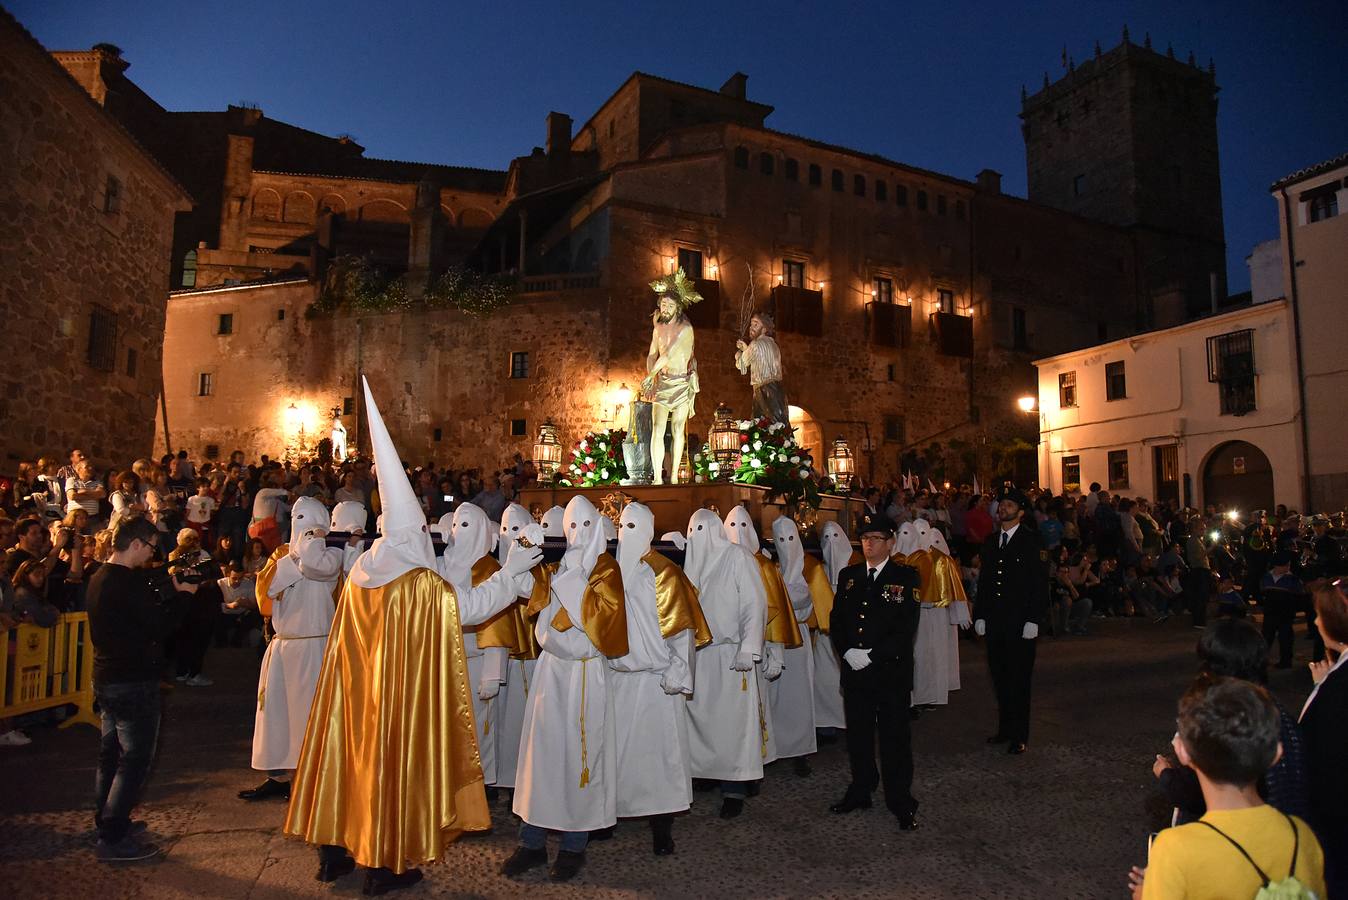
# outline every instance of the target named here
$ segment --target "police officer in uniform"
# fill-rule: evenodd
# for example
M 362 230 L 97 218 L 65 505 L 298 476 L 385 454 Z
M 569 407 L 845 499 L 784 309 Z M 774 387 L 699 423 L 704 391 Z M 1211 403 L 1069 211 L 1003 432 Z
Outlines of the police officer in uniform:
M 1022 521 L 1028 500 L 1008 482 L 1001 493 L 998 508 L 999 526 L 981 549 L 981 572 L 976 594 L 974 614 L 976 634 L 986 638 L 987 656 L 998 704 L 999 723 L 997 732 L 987 740 L 990 744 L 1007 743 L 1009 754 L 1025 753 L 1029 730 L 1031 683 L 1039 628 L 1048 607 L 1049 588 L 1047 553 L 1036 530 Z
M 840 680 L 843 696 L 851 780 L 843 799 L 829 808 L 835 814 L 871 807 L 871 795 L 882 780 L 886 805 L 897 816 L 901 830 L 916 830 L 917 801 L 911 795 L 913 766 L 908 705 L 913 681 L 913 651 L 920 611 L 918 570 L 891 561 L 895 545 L 894 524 L 880 513 L 867 513 L 858 525 L 864 562 L 842 569 L 830 621 L 830 635 L 842 664 Z M 877 774 L 875 755 L 876 732 L 879 737 L 880 768 Z

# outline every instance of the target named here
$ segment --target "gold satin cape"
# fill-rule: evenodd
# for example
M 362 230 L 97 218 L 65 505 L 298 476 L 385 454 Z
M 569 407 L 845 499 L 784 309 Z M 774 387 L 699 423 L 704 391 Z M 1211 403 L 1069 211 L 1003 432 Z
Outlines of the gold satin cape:
M 273 551 L 263 569 L 257 574 L 255 582 L 255 597 L 260 615 L 265 618 L 271 618 L 273 610 L 273 599 L 269 594 L 269 588 L 275 576 L 278 561 L 289 554 L 289 546 L 286 542 Z
M 531 570 L 534 580 L 534 587 L 528 603 L 516 602 L 477 628 L 477 643 L 479 648 L 502 647 L 507 649 L 512 659 L 527 660 L 537 659 L 541 651 L 535 633 L 536 613 L 532 617 L 528 612 L 533 599 L 541 596 L 542 606 L 546 606 L 549 593 L 551 574 L 554 568 L 541 563 Z M 499 563 L 479 581 L 478 564 L 473 567 L 473 583 L 475 587 L 500 569 Z
M 652 550 L 641 558 L 655 573 L 658 620 L 662 636 L 667 639 L 691 629 L 694 633 L 695 647 L 700 648 L 711 643 L 712 636 L 700 606 L 697 590 L 679 566 L 657 551 Z
M 807 623 L 811 629 L 827 635 L 829 631 L 829 621 L 835 598 L 835 594 L 829 579 L 827 568 L 821 561 L 807 554 L 804 558 L 803 574 L 811 593 L 813 610 Z
M 616 560 L 609 553 L 601 553 L 597 558 L 582 596 L 582 627 L 590 641 L 602 655 L 610 659 L 621 658 L 629 653 L 624 592 L 620 569 Z M 539 579 L 536 578 L 534 591 L 526 611 L 527 616 L 535 616 L 550 603 L 550 590 L 539 590 Z M 570 629 L 574 624 L 564 607 L 558 609 L 551 622 L 552 627 L 561 633 Z M 559 564 L 548 564 L 549 578 L 557 569 Z
M 756 551 L 753 556 L 759 567 L 761 577 L 767 596 L 767 608 L 765 620 L 765 640 L 782 644 L 786 650 L 802 647 L 803 643 L 786 587 L 776 563 Z
M 360 865 L 404 872 L 408 866 L 435 861 L 462 832 L 490 829 L 456 594 L 436 572 L 424 568 L 410 571 L 378 589 L 363 589 L 348 580 L 332 628 L 295 775 L 284 832 L 312 843 L 343 846 Z
M 968 602 L 962 582 L 958 566 L 950 556 L 934 548 L 926 548 L 907 555 L 897 554 L 893 557 L 894 561 L 917 569 L 920 576 L 920 601 L 938 608 L 948 607 L 952 602 Z

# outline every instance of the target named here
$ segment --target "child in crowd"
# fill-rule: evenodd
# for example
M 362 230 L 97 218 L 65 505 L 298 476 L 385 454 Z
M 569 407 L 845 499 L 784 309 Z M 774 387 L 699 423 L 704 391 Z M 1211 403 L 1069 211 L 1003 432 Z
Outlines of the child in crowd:
M 215 498 L 211 496 L 209 479 L 202 477 L 195 481 L 196 495 L 189 497 L 186 501 L 187 525 L 199 534 L 202 546 L 209 546 L 208 537 L 211 521 L 218 504 Z
M 1217 597 L 1218 617 L 1244 618 L 1247 614 L 1248 604 L 1240 590 L 1229 575 L 1220 577 Z

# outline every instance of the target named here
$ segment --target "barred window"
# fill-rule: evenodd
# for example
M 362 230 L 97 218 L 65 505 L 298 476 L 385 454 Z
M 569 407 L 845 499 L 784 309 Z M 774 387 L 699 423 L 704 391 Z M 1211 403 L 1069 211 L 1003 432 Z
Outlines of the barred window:
M 1106 383 L 1106 401 L 1112 401 L 1127 398 L 1125 365 L 1123 361 L 1108 362 L 1105 369 Z
M 510 378 L 515 379 L 527 379 L 530 375 L 530 366 L 529 353 L 526 351 L 517 351 L 511 353 L 510 368 Z
M 1077 392 L 1076 371 L 1060 373 L 1059 378 L 1059 400 L 1060 409 L 1073 408 L 1077 406 Z
M 87 360 L 92 367 L 101 371 L 110 372 L 115 368 L 117 329 L 117 315 L 111 311 L 99 306 L 94 306 L 90 314 L 89 336 L 87 350 Z
M 1256 409 L 1253 329 L 1244 329 L 1238 331 L 1212 337 L 1207 340 L 1208 381 L 1219 385 L 1220 413 L 1224 415 L 1244 415 Z

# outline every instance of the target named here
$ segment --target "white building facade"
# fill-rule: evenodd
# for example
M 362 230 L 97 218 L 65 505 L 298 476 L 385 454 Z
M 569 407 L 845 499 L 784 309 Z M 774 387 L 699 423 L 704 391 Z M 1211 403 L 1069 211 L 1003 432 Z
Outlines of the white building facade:
M 1039 483 L 1057 493 L 1083 492 L 1095 481 L 1112 493 L 1202 508 L 1213 505 L 1220 510 L 1272 509 L 1279 502 L 1297 509 L 1302 485 L 1300 430 L 1293 328 L 1287 300 L 1276 299 L 1172 327 L 1036 361 L 1040 418 Z

